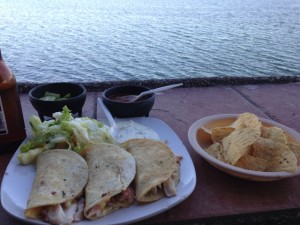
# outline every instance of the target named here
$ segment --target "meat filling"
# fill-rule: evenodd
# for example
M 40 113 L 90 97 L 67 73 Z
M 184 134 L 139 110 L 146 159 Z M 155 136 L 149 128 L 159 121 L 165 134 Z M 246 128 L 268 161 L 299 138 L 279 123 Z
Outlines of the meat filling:
M 134 194 L 132 189 L 128 187 L 127 189 L 116 195 L 111 197 L 110 199 L 102 209 L 100 206 L 101 205 L 96 205 L 92 208 L 90 209 L 88 213 L 88 217 L 100 217 L 104 214 L 106 210 L 113 209 L 111 210 L 117 209 L 121 207 L 127 207 L 133 203 L 134 199 Z
M 152 188 L 150 191 L 151 194 L 155 195 L 157 194 L 159 189 L 163 186 L 163 191 L 164 189 L 165 194 L 167 197 L 171 197 L 176 195 L 176 185 L 178 182 L 179 176 L 179 172 L 180 166 L 179 168 L 180 162 L 180 161 L 182 158 L 182 156 L 176 156 L 176 162 L 178 165 L 178 167 L 173 172 L 170 178 L 169 178 L 161 184 L 163 185 L 160 184 Z
M 52 205 L 45 209 L 44 209 L 42 213 L 43 217 L 42 219 L 54 225 L 68 225 L 72 223 L 74 221 L 79 221 L 83 219 L 83 214 L 84 200 L 82 197 L 78 202 L 74 202 L 66 204 L 60 204 Z

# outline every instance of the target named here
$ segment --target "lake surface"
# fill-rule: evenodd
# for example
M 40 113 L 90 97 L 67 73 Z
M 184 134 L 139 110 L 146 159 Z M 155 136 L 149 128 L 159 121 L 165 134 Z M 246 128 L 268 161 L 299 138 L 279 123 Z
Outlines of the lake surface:
M 98 81 L 160 79 L 231 76 L 289 76 L 300 75 L 300 0 L 294 0 L 125 0 L 100 0 L 96 1 L 86 0 L 25 0 L 0 0 L 0 48 L 7 64 L 11 67 L 19 82 L 48 82 L 65 81 L 88 82 Z

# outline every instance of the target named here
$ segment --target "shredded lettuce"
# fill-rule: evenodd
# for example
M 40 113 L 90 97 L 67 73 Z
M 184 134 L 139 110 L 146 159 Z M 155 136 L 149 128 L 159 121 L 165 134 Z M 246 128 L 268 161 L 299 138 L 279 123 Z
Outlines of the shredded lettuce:
M 31 149 L 31 150 L 25 153 L 21 153 L 18 155 L 18 159 L 21 164 L 25 165 L 30 164 L 34 162 L 37 156 L 37 155 L 45 150 L 44 148 L 34 148 L 36 149 Z
M 73 118 L 73 117 L 69 109 L 65 106 L 61 112 L 57 112 L 53 114 L 53 119 L 42 122 L 36 115 L 32 115 L 29 120 L 31 128 L 31 138 L 26 142 L 20 146 L 20 155 L 19 159 L 22 163 L 27 162 L 32 163 L 32 158 L 37 156 L 37 154 L 32 154 L 31 150 L 38 153 L 35 149 L 51 150 L 52 149 L 60 148 L 72 150 L 80 154 L 84 151 L 89 144 L 96 143 L 113 143 L 113 139 L 110 134 L 108 126 L 105 125 L 99 121 L 86 117 Z M 30 160 L 20 160 L 22 158 L 27 158 L 26 154 L 30 155 Z

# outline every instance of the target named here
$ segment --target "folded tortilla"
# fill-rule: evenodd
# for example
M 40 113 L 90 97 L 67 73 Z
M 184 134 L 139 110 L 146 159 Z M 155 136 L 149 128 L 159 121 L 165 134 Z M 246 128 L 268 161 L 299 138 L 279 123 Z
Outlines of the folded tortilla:
M 25 213 L 26 218 L 40 219 L 48 222 L 52 224 L 71 224 L 74 220 L 78 221 L 82 219 L 83 213 L 79 208 L 83 208 L 84 200 L 77 201 L 82 194 L 88 179 L 88 166 L 85 160 L 78 154 L 70 150 L 57 149 L 55 150 L 49 150 L 39 154 L 37 158 L 36 167 L 36 174 Z
M 176 185 L 178 184 L 180 176 L 180 157 L 175 155 L 168 146 L 163 143 L 162 142 L 148 139 L 133 139 L 125 142 L 123 146 L 128 152 L 132 154 L 136 161 L 137 172 L 134 180 L 135 186 L 136 200 L 139 202 L 150 202 L 158 200 L 166 196 L 169 197 L 176 195 Z
M 92 220 L 102 217 L 122 207 L 129 207 L 134 201 L 134 194 L 132 190 L 129 186 L 133 180 L 136 173 L 136 164 L 133 156 L 124 149 L 116 145 L 104 143 L 90 146 L 85 157 L 89 167 L 89 180 L 85 189 L 86 205 L 84 211 L 85 218 Z

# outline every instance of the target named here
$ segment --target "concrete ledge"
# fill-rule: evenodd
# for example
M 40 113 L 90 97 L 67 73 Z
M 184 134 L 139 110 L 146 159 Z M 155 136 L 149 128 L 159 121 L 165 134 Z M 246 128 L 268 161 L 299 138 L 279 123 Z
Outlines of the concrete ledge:
M 109 87 L 117 85 L 122 85 L 131 84 L 149 86 L 147 87 L 153 88 L 174 83 L 184 83 L 183 87 L 205 87 L 223 85 L 234 85 L 257 84 L 276 84 L 291 83 L 300 82 L 300 76 L 276 76 L 254 77 L 249 77 L 245 76 L 241 77 L 216 77 L 194 78 L 170 79 L 160 79 L 138 80 L 116 81 L 90 82 L 81 83 L 87 88 L 88 91 L 102 91 Z M 20 93 L 27 93 L 34 87 L 42 83 L 23 82 L 19 82 L 18 85 Z

